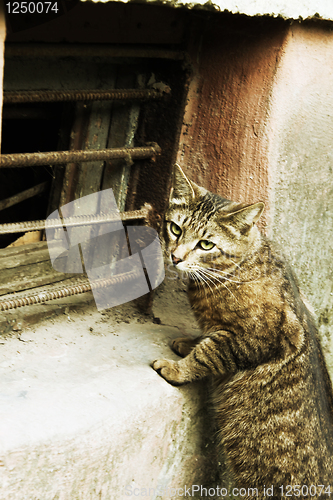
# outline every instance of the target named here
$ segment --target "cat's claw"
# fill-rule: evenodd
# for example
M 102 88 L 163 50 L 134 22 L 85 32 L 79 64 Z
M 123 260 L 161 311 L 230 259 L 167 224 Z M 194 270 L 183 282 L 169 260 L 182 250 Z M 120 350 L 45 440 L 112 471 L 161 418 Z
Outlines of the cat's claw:
M 168 382 L 173 385 L 181 385 L 186 381 L 182 379 L 180 372 L 177 362 L 170 360 L 162 359 L 160 360 L 155 360 L 151 365 L 154 370 L 162 377 Z

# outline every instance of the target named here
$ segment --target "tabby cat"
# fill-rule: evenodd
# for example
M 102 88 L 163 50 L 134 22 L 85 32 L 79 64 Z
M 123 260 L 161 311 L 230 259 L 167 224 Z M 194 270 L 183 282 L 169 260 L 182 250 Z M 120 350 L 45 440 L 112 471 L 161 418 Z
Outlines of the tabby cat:
M 189 278 L 188 294 L 191 306 L 203 333 L 197 339 L 179 338 L 172 343 L 172 349 L 183 358 L 177 362 L 164 359 L 154 361 L 152 367 L 170 384 L 179 385 L 210 377 L 212 384 L 212 398 L 218 432 L 218 440 L 227 462 L 233 484 L 239 488 L 257 488 L 258 498 L 319 498 L 328 500 L 333 489 L 333 399 L 332 388 L 313 320 L 301 297 L 295 278 L 283 259 L 268 240 L 259 231 L 256 224 L 264 208 L 264 203 L 246 204 L 233 202 L 211 193 L 189 180 L 176 164 L 169 206 L 165 215 L 163 237 L 167 259 L 180 271 L 187 273 Z M 253 492 L 241 498 L 253 498 Z

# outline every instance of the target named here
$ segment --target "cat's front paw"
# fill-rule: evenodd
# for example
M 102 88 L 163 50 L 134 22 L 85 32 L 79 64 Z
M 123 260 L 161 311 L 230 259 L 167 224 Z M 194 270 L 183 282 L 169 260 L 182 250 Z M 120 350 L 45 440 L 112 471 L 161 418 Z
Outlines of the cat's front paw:
M 172 385 L 180 385 L 186 382 L 181 375 L 178 364 L 177 362 L 170 360 L 163 359 L 161 360 L 157 360 L 152 363 L 152 368 L 161 376 Z

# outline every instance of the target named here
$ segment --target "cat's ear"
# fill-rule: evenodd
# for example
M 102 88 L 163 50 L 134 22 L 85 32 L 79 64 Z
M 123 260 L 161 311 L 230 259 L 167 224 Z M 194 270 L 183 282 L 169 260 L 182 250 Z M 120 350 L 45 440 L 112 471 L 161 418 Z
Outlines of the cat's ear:
M 236 206 L 234 211 L 232 213 L 228 214 L 228 218 L 232 221 L 232 225 L 237 228 L 239 232 L 243 234 L 247 232 L 259 219 L 263 211 L 265 206 L 263 202 L 259 202 L 254 204 L 246 206 L 242 205 L 241 208 Z
M 175 164 L 173 171 L 173 182 L 171 191 L 170 196 L 170 200 L 184 200 L 191 201 L 198 197 L 203 195 L 206 190 L 198 186 L 193 182 L 189 180 L 179 165 Z

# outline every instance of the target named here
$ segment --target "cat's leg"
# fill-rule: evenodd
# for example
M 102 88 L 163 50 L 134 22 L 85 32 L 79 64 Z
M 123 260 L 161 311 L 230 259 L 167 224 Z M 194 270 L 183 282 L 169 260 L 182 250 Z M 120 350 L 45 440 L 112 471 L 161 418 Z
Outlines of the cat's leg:
M 178 355 L 184 357 L 188 355 L 192 350 L 200 341 L 202 337 L 196 338 L 196 339 L 185 337 L 181 337 L 176 339 L 172 342 L 171 349 Z
M 228 341 L 230 339 L 229 332 L 217 332 L 207 337 L 203 338 L 194 346 L 189 354 L 181 360 L 177 362 L 165 359 L 154 361 L 151 366 L 156 371 L 166 380 L 173 385 L 180 385 L 204 378 L 210 375 L 221 376 L 225 376 L 226 374 L 237 370 L 232 350 Z

